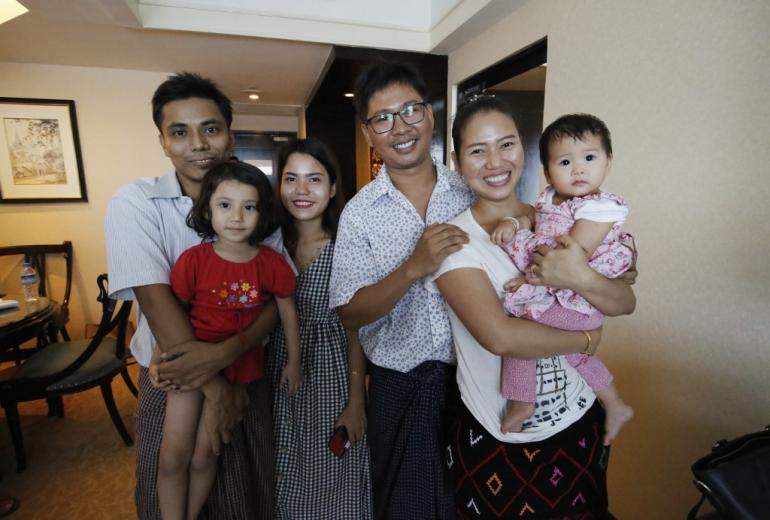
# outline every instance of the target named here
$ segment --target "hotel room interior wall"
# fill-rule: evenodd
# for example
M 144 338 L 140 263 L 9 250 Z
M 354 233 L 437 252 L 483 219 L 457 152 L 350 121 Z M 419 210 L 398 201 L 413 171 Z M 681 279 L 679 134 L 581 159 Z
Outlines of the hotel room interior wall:
M 95 281 L 98 274 L 107 271 L 103 225 L 104 213 L 111 195 L 121 186 L 139 177 L 160 175 L 170 167 L 158 143 L 158 133 L 152 121 L 150 102 L 154 90 L 168 75 L 163 73 L 97 68 L 8 63 L 0 63 L 0 95 L 7 97 L 70 99 L 75 101 L 88 202 L 36 204 L 0 204 L 0 217 L 2 224 L 0 243 L 7 245 L 34 243 L 55 243 L 70 239 L 73 243 L 74 271 L 70 310 L 71 320 L 68 329 L 74 338 L 83 337 L 85 323 L 98 322 L 100 309 L 95 299 L 98 294 Z M 14 290 L 16 279 L 4 281 L 4 288 Z
M 232 127 L 234 130 L 257 131 L 298 132 L 299 126 L 299 121 L 297 116 L 279 116 L 261 115 L 239 114 L 234 114 Z
M 682 518 L 696 498 L 688 466 L 717 440 L 760 428 L 767 424 L 770 407 L 770 320 L 770 278 L 766 269 L 770 251 L 770 184 L 766 180 L 770 155 L 767 140 L 770 133 L 770 4 L 763 2 L 595 0 L 591 2 L 531 1 L 449 56 L 449 86 L 540 39 L 548 37 L 548 72 L 545 96 L 545 125 L 565 112 L 591 112 L 605 120 L 612 132 L 615 156 L 606 189 L 625 195 L 632 213 L 626 227 L 636 235 L 641 250 L 636 313 L 608 320 L 599 353 L 616 376 L 617 386 L 638 414 L 613 447 L 609 484 L 612 513 L 623 519 Z
M 73 337 L 83 337 L 84 324 L 98 320 L 100 312 L 96 300 L 96 275 L 106 270 L 103 218 L 109 198 L 119 187 L 139 177 L 160 175 L 169 170 L 170 165 L 158 143 L 158 133 L 152 121 L 150 101 L 154 90 L 169 74 L 163 73 L 114 69 L 24 64 L 0 62 L 0 96 L 9 97 L 67 99 L 75 99 L 81 149 L 89 201 L 85 203 L 19 204 L 0 204 L 0 245 L 72 241 L 74 248 L 74 268 L 70 332 Z M 233 129 L 261 131 L 297 131 L 297 117 L 280 116 L 235 115 Z M 6 291 L 18 291 L 18 282 L 15 278 L 16 264 L 0 263 L 0 287 Z M 63 265 L 55 264 L 50 277 L 56 286 L 64 275 Z

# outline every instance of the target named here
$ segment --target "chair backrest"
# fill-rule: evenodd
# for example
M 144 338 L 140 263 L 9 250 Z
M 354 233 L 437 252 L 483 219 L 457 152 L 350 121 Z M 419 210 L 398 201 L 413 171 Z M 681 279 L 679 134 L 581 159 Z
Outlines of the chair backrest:
M 43 297 L 47 297 L 46 255 L 61 254 L 65 260 L 66 264 L 66 283 L 63 297 L 60 303 L 62 307 L 66 308 L 69 302 L 72 283 L 73 259 L 73 249 L 71 241 L 65 241 L 60 244 L 51 244 L 23 245 L 0 247 L 0 256 L 23 255 L 25 261 L 30 262 L 37 272 L 39 277 L 38 294 Z
M 95 336 L 91 338 L 85 350 L 65 367 L 55 373 L 40 377 L 32 377 L 15 380 L 18 385 L 41 386 L 47 386 L 65 378 L 74 373 L 87 362 L 107 335 L 116 330 L 116 341 L 115 356 L 119 359 L 124 359 L 126 352 L 126 334 L 132 303 L 131 299 L 123 301 L 118 309 L 118 301 L 109 297 L 108 286 L 108 274 L 100 274 L 97 278 L 99 293 L 97 300 L 102 304 L 102 316 Z M 45 348 L 56 348 L 55 344 Z
M 108 335 L 114 330 L 116 330 L 116 356 L 119 358 L 124 358 L 126 354 L 127 332 L 132 302 L 131 300 L 123 300 L 116 314 L 115 309 L 119 301 L 109 297 L 108 284 L 108 274 L 102 273 L 97 278 L 97 284 L 99 288 L 99 294 L 96 299 L 102 304 L 102 317 L 98 328 L 93 340 L 98 340 L 100 343 L 104 337 Z

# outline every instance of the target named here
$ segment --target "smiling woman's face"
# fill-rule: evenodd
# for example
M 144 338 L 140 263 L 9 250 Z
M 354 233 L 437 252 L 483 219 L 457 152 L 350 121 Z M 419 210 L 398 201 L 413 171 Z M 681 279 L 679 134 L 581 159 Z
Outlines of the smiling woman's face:
M 280 187 L 280 193 L 282 204 L 287 211 L 295 220 L 306 221 L 321 218 L 331 199 L 335 194 L 335 186 L 331 184 L 329 175 L 325 167 L 311 155 L 297 152 L 290 155 L 281 174 Z
M 477 113 L 468 121 L 461 133 L 461 149 L 455 152 L 456 161 L 465 180 L 479 198 L 491 200 L 502 200 L 510 196 L 522 172 L 524 155 L 520 137 L 514 121 L 509 115 L 495 111 Z

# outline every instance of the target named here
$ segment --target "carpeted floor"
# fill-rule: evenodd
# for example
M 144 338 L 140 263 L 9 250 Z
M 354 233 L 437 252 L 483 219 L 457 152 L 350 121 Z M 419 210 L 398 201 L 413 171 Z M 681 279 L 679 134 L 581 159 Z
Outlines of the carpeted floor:
M 135 450 L 125 446 L 113 425 L 103 401 L 100 390 L 96 388 L 64 399 L 65 416 L 61 419 L 47 417 L 47 406 L 44 400 L 21 404 L 22 428 L 28 460 L 26 472 L 16 474 L 14 453 L 4 413 L 0 410 L 0 497 L 15 496 L 21 500 L 21 508 L 7 518 L 14 520 L 70 520 L 122 520 L 135 518 L 133 499 Z M 113 381 L 113 390 L 118 408 L 132 437 L 134 428 L 133 416 L 136 400 L 119 377 Z M 135 365 L 131 370 L 134 382 L 137 376 Z

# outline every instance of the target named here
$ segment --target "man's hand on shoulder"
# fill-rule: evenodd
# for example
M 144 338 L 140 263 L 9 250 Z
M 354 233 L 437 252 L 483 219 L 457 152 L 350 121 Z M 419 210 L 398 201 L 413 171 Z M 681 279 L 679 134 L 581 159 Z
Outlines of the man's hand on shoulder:
M 469 241 L 467 233 L 455 225 L 443 223 L 445 224 L 432 224 L 427 227 L 418 241 L 411 255 L 407 261 L 406 275 L 413 280 L 418 280 L 435 272 L 447 256 L 459 250 Z

